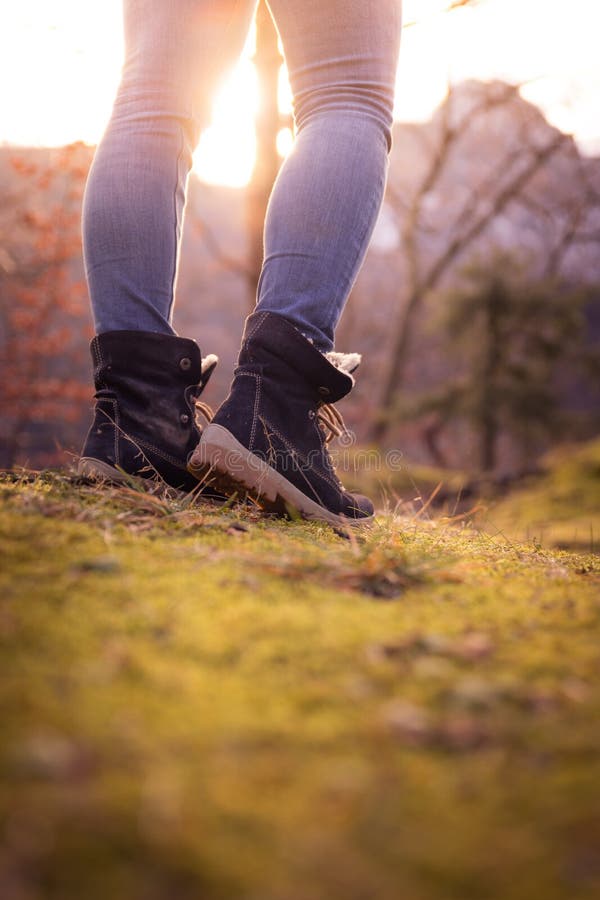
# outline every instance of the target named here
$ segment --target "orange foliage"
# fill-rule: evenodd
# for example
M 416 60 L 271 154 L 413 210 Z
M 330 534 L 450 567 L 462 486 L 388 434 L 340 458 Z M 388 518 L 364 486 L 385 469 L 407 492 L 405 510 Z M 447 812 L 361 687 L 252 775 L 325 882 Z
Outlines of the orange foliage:
M 90 391 L 87 369 L 87 342 L 92 331 L 81 268 L 80 220 L 82 193 L 90 156 L 82 145 L 76 144 L 30 159 L 14 154 L 10 160 L 11 180 L 9 196 L 4 198 L 0 220 L 0 245 L 4 249 L 0 261 L 0 366 L 2 373 L 2 390 L 0 394 L 0 435 L 2 439 L 1 465 L 9 467 L 17 463 L 33 465 L 58 460 L 56 451 L 52 449 L 56 432 L 64 434 L 64 423 L 77 421 L 89 401 Z

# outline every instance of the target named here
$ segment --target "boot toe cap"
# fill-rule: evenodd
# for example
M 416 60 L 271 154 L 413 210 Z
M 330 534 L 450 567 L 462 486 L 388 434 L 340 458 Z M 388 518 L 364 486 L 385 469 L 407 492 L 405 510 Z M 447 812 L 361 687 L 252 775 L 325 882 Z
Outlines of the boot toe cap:
M 359 494 L 346 494 L 345 499 L 346 501 L 344 507 L 343 514 L 351 518 L 358 519 L 370 517 L 374 516 L 374 506 L 371 500 L 366 496 Z

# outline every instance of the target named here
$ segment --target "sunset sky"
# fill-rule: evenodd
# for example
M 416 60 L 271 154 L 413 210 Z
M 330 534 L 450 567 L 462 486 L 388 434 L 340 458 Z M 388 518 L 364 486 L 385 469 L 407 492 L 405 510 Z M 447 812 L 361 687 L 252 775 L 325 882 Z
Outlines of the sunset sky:
M 444 96 L 448 78 L 455 82 L 470 77 L 526 82 L 522 95 L 541 106 L 552 123 L 573 134 L 584 152 L 600 152 L 600 67 L 597 44 L 600 33 L 600 0 L 480 0 L 479 5 L 444 15 L 439 12 L 450 0 L 405 0 L 405 21 L 420 20 L 418 25 L 405 28 L 398 79 L 397 119 L 425 120 Z M 0 37 L 0 142 L 55 145 L 78 140 L 96 143 L 108 118 L 122 58 L 121 0 L 21 0 L 3 4 Z M 213 120 L 196 154 L 195 170 L 208 181 L 242 185 L 250 175 L 254 151 L 252 119 L 257 100 L 251 60 L 252 40 L 250 36 L 244 57 L 215 100 Z M 286 90 L 282 84 L 281 103 L 286 104 Z

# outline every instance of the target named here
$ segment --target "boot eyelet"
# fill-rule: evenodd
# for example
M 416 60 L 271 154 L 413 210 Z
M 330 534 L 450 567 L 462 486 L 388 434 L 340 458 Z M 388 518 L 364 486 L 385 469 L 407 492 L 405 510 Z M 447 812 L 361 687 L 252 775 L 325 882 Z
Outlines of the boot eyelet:
M 190 419 L 190 415 L 184 413 L 180 415 L 180 422 L 185 425 L 189 423 Z
M 313 410 L 309 410 L 308 415 L 309 419 L 313 420 L 315 418 L 316 414 Z
M 191 360 L 187 357 L 185 357 L 180 360 L 179 366 L 182 371 L 188 371 L 191 367 Z
M 325 397 L 329 396 L 330 392 L 329 388 L 328 388 L 324 386 L 320 386 L 318 389 L 318 394 L 319 392 L 320 396 Z

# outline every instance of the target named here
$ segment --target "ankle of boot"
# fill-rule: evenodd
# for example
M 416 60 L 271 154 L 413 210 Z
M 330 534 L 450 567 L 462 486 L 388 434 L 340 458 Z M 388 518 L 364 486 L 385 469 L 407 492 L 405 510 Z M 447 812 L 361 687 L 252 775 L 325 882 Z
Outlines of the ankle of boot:
M 289 320 L 277 314 L 268 312 L 255 312 L 246 321 L 239 360 L 241 366 L 268 362 L 269 356 L 290 370 L 309 387 L 318 401 L 328 403 L 336 402 L 349 393 L 354 385 L 354 380 L 350 372 L 340 369 L 314 346 Z

